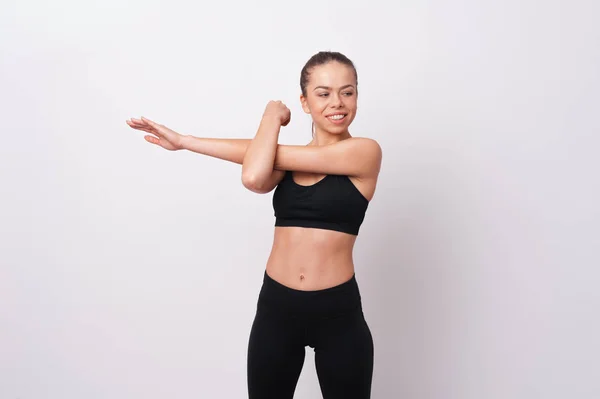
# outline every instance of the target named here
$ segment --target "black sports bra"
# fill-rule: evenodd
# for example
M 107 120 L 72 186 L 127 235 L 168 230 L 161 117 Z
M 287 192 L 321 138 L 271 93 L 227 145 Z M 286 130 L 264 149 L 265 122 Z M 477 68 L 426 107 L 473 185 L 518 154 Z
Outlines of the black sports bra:
M 359 229 L 364 219 L 369 202 L 348 177 L 340 175 L 327 175 L 315 184 L 308 186 L 300 185 L 295 182 L 291 171 L 287 171 L 273 194 L 273 206 L 276 219 L 275 226 L 290 226 L 316 228 L 339 231 L 358 236 Z

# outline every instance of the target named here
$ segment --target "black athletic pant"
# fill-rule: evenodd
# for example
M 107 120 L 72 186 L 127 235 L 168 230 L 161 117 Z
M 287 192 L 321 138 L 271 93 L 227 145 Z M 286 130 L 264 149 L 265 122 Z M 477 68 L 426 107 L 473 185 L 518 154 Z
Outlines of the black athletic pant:
M 265 273 L 264 280 L 259 296 L 256 315 L 252 327 L 249 341 L 247 366 L 249 399 L 292 399 L 304 361 L 306 345 L 314 348 L 317 375 L 324 399 L 370 399 L 374 353 L 371 333 L 363 315 L 359 290 L 355 277 L 340 285 L 328 289 L 313 291 L 294 290 L 275 281 Z

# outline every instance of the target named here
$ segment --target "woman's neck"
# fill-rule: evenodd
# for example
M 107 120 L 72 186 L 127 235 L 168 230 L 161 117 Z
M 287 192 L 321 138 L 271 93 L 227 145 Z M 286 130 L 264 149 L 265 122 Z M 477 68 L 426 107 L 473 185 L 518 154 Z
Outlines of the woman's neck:
M 352 137 L 348 131 L 340 134 L 333 134 L 322 131 L 317 130 L 313 136 L 313 140 L 308 145 L 313 145 L 320 146 L 332 144 Z

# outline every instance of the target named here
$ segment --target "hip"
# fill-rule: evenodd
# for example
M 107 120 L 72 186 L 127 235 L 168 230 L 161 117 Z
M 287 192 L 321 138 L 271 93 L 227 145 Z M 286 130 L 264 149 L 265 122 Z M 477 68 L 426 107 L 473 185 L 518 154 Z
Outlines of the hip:
M 362 301 L 357 280 L 354 274 L 347 280 L 337 285 L 322 289 L 308 291 L 304 290 L 298 290 L 283 284 L 272 277 L 265 270 L 262 287 L 259 294 L 257 306 L 258 313 L 264 312 L 288 318 L 308 320 L 330 319 L 358 312 L 362 314 Z

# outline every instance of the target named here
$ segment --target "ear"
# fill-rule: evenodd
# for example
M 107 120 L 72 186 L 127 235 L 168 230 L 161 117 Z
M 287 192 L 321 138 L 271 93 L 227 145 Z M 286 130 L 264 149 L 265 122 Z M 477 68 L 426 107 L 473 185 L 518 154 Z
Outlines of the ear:
M 310 114 L 310 109 L 308 105 L 308 103 L 306 97 L 302 94 L 301 93 L 300 98 L 301 104 L 303 109 L 305 113 Z

